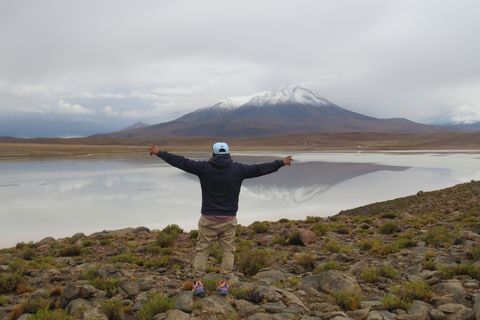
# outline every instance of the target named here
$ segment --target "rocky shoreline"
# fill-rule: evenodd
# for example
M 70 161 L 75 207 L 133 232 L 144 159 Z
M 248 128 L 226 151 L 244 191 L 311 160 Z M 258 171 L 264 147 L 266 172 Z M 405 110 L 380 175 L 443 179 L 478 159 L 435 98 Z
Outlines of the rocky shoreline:
M 236 277 L 228 296 L 219 295 L 215 290 L 219 275 L 221 256 L 218 247 L 212 247 L 207 277 L 204 282 L 207 293 L 200 298 L 191 293 L 192 263 L 195 252 L 195 231 L 186 234 L 178 225 L 171 225 L 163 230 L 152 230 L 142 227 L 100 232 L 87 236 L 81 233 L 62 239 L 47 238 L 37 243 L 19 243 L 16 247 L 0 250 L 0 320 L 51 319 L 138 319 L 142 320 L 185 319 L 268 319 L 339 320 L 344 319 L 365 320 L 480 319 L 480 182 L 472 182 L 433 192 L 420 192 L 416 195 L 345 211 L 331 218 L 307 217 L 303 221 L 283 219 L 276 222 L 258 221 L 249 226 L 237 226 Z

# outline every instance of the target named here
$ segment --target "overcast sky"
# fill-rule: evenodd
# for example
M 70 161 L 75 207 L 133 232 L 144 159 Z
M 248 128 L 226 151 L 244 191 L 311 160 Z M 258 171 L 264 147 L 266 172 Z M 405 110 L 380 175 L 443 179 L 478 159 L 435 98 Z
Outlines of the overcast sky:
M 293 85 L 305 87 L 346 109 L 379 118 L 400 117 L 423 123 L 455 121 L 480 122 L 480 0 L 417 0 L 387 1 L 383 0 L 243 1 L 121 1 L 16 1 L 0 0 L 0 135 L 31 137 L 38 136 L 79 136 L 119 130 L 138 121 L 153 124 L 167 121 L 230 96 L 243 96 Z

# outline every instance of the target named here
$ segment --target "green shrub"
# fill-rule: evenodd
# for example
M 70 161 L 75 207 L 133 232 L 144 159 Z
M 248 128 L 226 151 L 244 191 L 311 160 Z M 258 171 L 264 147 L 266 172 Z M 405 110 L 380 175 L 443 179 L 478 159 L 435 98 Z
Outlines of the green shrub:
M 333 292 L 332 295 L 335 299 L 338 306 L 344 310 L 347 311 L 351 311 L 356 310 L 360 308 L 360 302 L 364 300 L 364 296 L 359 293 L 354 293 L 347 290 L 342 290 L 344 291 L 337 292 Z
M 255 221 L 254 223 L 253 221 L 252 227 L 253 231 L 257 234 L 259 234 L 267 232 L 269 229 L 269 223 L 267 222 L 263 222 Z
M 318 222 L 322 220 L 322 218 L 317 216 L 307 216 L 305 222 L 308 223 L 314 223 Z
M 385 296 L 382 302 L 383 307 L 388 310 L 391 311 L 398 309 L 408 310 L 411 304 L 414 300 L 418 300 L 428 302 L 434 296 L 428 284 L 424 283 L 419 283 L 411 282 L 402 287 L 393 287 L 393 292 L 395 296 Z
M 106 314 L 109 320 L 120 320 L 121 318 L 120 312 L 122 307 L 123 307 L 123 303 L 120 301 L 108 300 L 108 301 L 100 303 L 102 311 Z
M 380 215 L 382 216 L 379 217 L 386 219 L 394 219 L 398 217 L 398 214 L 393 212 L 386 212 Z
M 22 254 L 23 259 L 28 260 L 33 260 L 35 254 L 35 250 L 33 248 L 27 247 L 23 249 L 21 254 Z
M 391 312 L 400 309 L 404 310 L 408 310 L 411 304 L 411 301 L 409 301 L 403 298 L 399 298 L 398 296 L 394 295 L 385 295 L 383 299 L 382 300 L 382 304 L 383 308 Z
M 344 224 L 340 224 L 342 225 L 334 225 L 331 227 L 331 231 L 332 231 L 339 234 L 350 234 L 350 228 L 346 225 Z
M 278 244 L 282 245 L 282 246 L 286 244 L 287 240 L 284 236 L 280 235 L 275 235 L 272 241 L 272 244 Z
M 379 233 L 384 234 L 390 234 L 394 233 L 395 229 L 397 228 L 397 224 L 393 222 L 387 222 L 379 227 Z
M 71 316 L 68 315 L 68 311 L 60 309 L 53 310 L 49 310 L 45 309 L 44 310 L 40 310 L 35 314 L 28 314 L 27 316 L 27 320 L 75 320 L 75 317 Z
M 1 296 L 0 299 L 0 306 L 3 306 L 9 303 L 10 301 L 10 299 L 6 296 Z
M 183 233 L 183 229 L 181 228 L 176 224 L 170 224 L 172 225 L 167 225 L 162 231 L 165 233 L 169 234 L 173 234 L 177 235 Z
M 259 270 L 269 266 L 272 264 L 269 253 L 264 249 L 257 250 L 250 250 L 242 252 L 239 258 L 238 264 L 240 272 L 247 276 L 252 276 L 256 274 Z
M 89 284 L 98 289 L 104 291 L 106 291 L 107 295 L 107 296 L 111 297 L 116 294 L 118 285 L 118 280 L 113 279 L 109 279 L 94 278 L 94 279 L 89 281 Z
M 287 240 L 287 244 L 292 245 L 303 245 L 303 242 L 301 241 L 300 236 L 301 232 L 297 230 L 294 230 L 290 235 Z
M 410 232 L 398 235 L 397 242 L 399 248 L 415 247 L 416 246 L 415 235 L 414 233 L 410 231 Z
M 249 287 L 251 288 L 237 289 L 233 284 L 230 288 L 229 293 L 230 294 L 236 299 L 238 300 L 243 299 L 249 301 L 251 300 L 251 295 L 253 288 Z
M 118 262 L 123 262 L 132 264 L 136 264 L 140 266 L 141 266 L 145 263 L 144 262 L 143 258 L 135 256 L 133 253 L 129 253 L 127 254 L 123 254 L 112 257 L 109 261 L 110 261 L 110 263 L 114 264 Z
M 147 301 L 144 303 L 142 308 L 138 311 L 137 315 L 140 320 L 150 320 L 156 315 L 167 311 L 175 308 L 176 298 L 170 298 L 167 296 L 156 293 L 157 294 L 150 294 Z
M 480 259 L 480 248 L 476 247 L 475 248 L 471 248 L 468 253 L 469 258 L 474 259 L 472 260 L 479 261 Z
M 378 274 L 377 270 L 374 268 L 368 268 L 363 272 L 361 274 L 361 278 L 370 283 L 372 283 L 376 282 Z
M 60 248 L 58 252 L 59 256 L 64 257 L 78 256 L 82 254 L 82 249 L 80 245 L 67 245 L 66 247 Z
M 323 224 L 319 223 L 315 223 L 310 229 L 316 236 L 321 237 L 319 236 L 324 236 L 328 230 L 326 226 Z
M 423 261 L 422 260 L 422 264 L 426 270 L 430 270 L 432 271 L 437 269 L 437 265 L 434 260 L 428 259 Z
M 166 255 L 159 257 L 150 259 L 142 260 L 142 264 L 147 268 L 152 267 L 166 267 L 170 265 L 170 257 Z
M 197 240 L 198 238 L 198 234 L 199 236 L 198 230 L 191 230 L 189 233 L 189 239 L 193 240 Z
M 11 292 L 17 290 L 18 287 L 22 285 L 24 286 L 28 286 L 28 279 L 26 276 L 19 274 L 6 275 L 0 274 L 0 293 L 7 292 Z
M 378 271 L 378 274 L 383 277 L 391 279 L 393 279 L 398 272 L 398 271 L 393 268 L 394 267 L 386 266 L 381 266 Z
M 342 250 L 342 246 L 337 240 L 329 238 L 327 238 L 325 239 L 327 243 L 325 245 L 323 249 L 323 252 L 326 253 L 330 252 L 333 253 L 338 253 Z
M 480 268 L 477 267 L 473 265 L 458 265 L 453 267 L 441 266 L 439 268 L 447 279 L 450 279 L 458 275 L 467 275 L 474 279 L 479 280 L 480 280 Z
M 112 243 L 112 239 L 103 239 L 101 240 L 100 241 L 100 245 L 105 246 L 110 245 Z
M 342 265 L 338 264 L 337 263 L 333 261 L 330 261 L 325 264 L 320 266 L 317 266 L 313 272 L 314 274 L 319 273 L 325 271 L 331 270 L 335 270 L 344 271 L 345 269 Z
M 157 245 L 158 245 L 163 248 L 170 247 L 172 247 L 174 244 L 176 240 L 177 234 L 175 233 L 168 234 L 163 232 L 160 232 L 158 239 L 156 241 Z
M 85 248 L 86 247 L 94 246 L 95 242 L 93 239 L 86 239 L 82 240 L 82 244 Z
M 428 230 L 426 234 L 423 238 L 423 242 L 424 240 L 428 245 L 433 246 L 434 246 L 445 243 L 449 243 L 452 239 L 456 237 L 456 234 L 447 229 L 446 227 L 442 226 L 438 226 L 428 229 Z

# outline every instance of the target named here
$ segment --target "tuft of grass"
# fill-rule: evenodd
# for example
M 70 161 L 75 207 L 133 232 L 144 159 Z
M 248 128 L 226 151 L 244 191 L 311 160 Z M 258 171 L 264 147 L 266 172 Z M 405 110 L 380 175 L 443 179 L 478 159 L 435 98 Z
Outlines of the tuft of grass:
M 351 292 L 347 290 L 342 290 L 344 291 L 337 292 L 333 292 L 332 295 L 334 298 L 338 306 L 342 309 L 346 311 L 351 311 L 356 310 L 360 308 L 360 302 L 364 300 L 364 296 L 359 293 L 357 293 Z
M 157 314 L 165 312 L 169 310 L 174 309 L 176 301 L 176 298 L 170 298 L 167 296 L 160 294 L 156 293 L 154 294 L 150 294 L 147 301 L 144 303 L 142 308 L 138 311 L 137 315 L 140 320 L 150 320 Z
M 329 270 L 335 270 L 344 271 L 345 269 L 342 265 L 338 264 L 337 263 L 333 261 L 330 261 L 325 264 L 320 266 L 317 266 L 313 272 L 314 274 Z
M 123 305 L 124 304 L 120 301 L 108 300 L 108 301 L 100 303 L 102 311 L 106 314 L 109 320 L 120 320 L 121 318 L 121 312 Z
M 405 286 L 401 287 L 392 287 L 394 296 L 391 295 L 385 296 L 382 302 L 383 307 L 388 310 L 391 311 L 398 309 L 408 310 L 411 304 L 414 300 L 418 300 L 428 302 L 434 296 L 428 284 L 424 283 L 408 282 Z

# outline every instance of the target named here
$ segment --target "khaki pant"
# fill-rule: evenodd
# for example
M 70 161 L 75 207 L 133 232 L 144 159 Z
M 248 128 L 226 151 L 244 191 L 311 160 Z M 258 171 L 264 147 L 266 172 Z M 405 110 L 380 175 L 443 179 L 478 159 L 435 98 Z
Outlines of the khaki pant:
M 237 223 L 236 217 L 232 220 L 224 222 L 217 222 L 209 220 L 202 216 L 198 223 L 198 240 L 196 246 L 196 253 L 194 265 L 194 274 L 195 280 L 202 280 L 207 266 L 207 261 L 211 247 L 215 238 L 218 237 L 220 248 L 222 255 L 222 261 L 221 268 L 222 276 L 224 281 L 229 281 L 233 276 L 234 253 L 235 249 L 235 234 Z

